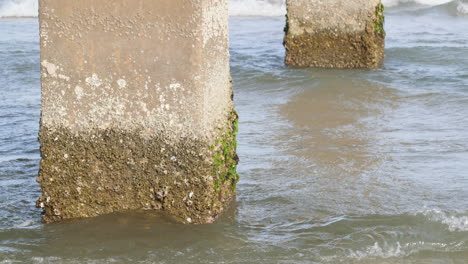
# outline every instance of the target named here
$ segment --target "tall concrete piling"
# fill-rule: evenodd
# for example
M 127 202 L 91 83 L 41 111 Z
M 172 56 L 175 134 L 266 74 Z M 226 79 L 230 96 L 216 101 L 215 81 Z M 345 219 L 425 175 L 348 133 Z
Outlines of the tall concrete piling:
M 211 223 L 235 196 L 235 187 L 238 180 L 236 146 L 237 118 L 233 105 L 229 68 L 228 35 L 228 13 L 226 0 L 119 0 L 107 1 L 85 0 L 40 0 L 41 67 L 42 85 L 42 111 L 39 137 L 42 157 L 38 181 L 43 193 L 36 205 L 44 210 L 43 220 L 48 223 L 67 219 L 92 217 L 108 213 L 132 210 L 162 210 L 184 223 Z
M 380 0 L 287 0 L 287 13 L 284 44 L 286 49 L 286 56 L 285 63 L 290 66 L 305 67 L 336 68 L 375 68 L 381 66 L 384 58 L 384 45 L 385 39 L 383 6 Z

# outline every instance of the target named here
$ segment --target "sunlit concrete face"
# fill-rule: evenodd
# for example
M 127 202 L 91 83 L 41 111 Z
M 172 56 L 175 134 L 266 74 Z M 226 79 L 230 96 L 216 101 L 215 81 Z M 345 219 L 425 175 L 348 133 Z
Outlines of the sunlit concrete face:
M 380 0 L 287 0 L 287 17 L 284 43 L 286 50 L 286 56 L 285 63 L 290 66 L 330 68 L 375 68 L 381 66 L 384 58 L 384 46 L 385 32 L 383 26 L 384 21 L 383 6 Z
M 39 9 L 41 45 L 42 106 L 40 138 L 42 158 L 39 180 L 43 193 L 37 204 L 44 209 L 44 221 L 51 222 L 72 218 L 88 217 L 124 210 L 149 209 L 162 209 L 185 223 L 211 223 L 232 198 L 237 180 L 235 145 L 237 117 L 233 108 L 229 68 L 227 5 L 225 0 L 165 0 L 161 1 L 137 0 L 97 1 L 41 0 Z

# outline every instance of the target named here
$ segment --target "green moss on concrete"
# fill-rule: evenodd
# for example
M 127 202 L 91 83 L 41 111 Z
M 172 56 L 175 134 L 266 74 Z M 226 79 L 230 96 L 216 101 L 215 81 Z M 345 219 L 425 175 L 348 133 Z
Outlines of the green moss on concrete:
M 239 176 L 237 172 L 237 165 L 239 161 L 237 154 L 237 142 L 236 137 L 238 130 L 238 116 L 234 109 L 230 115 L 227 127 L 227 131 L 222 132 L 220 137 L 215 141 L 215 145 L 211 146 L 214 151 L 212 168 L 213 166 L 213 174 L 215 175 L 214 184 L 214 190 L 217 194 L 222 190 L 224 186 L 229 185 L 231 191 L 235 191 L 236 185 L 239 180 Z
M 375 33 L 383 35 L 385 34 L 384 25 L 385 20 L 384 13 L 384 5 L 381 3 L 379 3 L 376 7 L 375 12 L 374 25 L 374 29 Z

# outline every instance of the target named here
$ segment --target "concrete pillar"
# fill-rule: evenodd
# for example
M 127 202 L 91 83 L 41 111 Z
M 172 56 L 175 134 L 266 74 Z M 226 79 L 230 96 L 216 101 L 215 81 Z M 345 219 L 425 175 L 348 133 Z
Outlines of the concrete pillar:
M 42 111 L 40 137 L 42 159 L 38 181 L 43 193 L 36 204 L 44 210 L 43 218 L 46 223 L 73 218 L 82 218 L 126 210 L 163 210 L 184 223 L 211 223 L 234 197 L 236 184 L 238 180 L 236 146 L 237 116 L 233 107 L 229 68 L 228 35 L 228 13 L 226 0 L 119 0 L 107 1 L 85 0 L 40 0 L 40 17 L 42 94 Z
M 375 68 L 381 66 L 384 58 L 384 50 L 385 32 L 383 26 L 384 21 L 383 6 L 380 0 L 287 0 L 287 17 L 284 43 L 286 50 L 286 56 L 285 63 L 290 66 L 305 67 L 336 68 Z

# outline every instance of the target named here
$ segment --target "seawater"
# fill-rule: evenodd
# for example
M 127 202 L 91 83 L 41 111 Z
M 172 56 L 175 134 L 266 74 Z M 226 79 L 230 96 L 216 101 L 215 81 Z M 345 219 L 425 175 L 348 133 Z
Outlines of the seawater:
M 6 14 L 0 25 L 0 263 L 456 263 L 468 263 L 468 19 L 463 1 L 387 1 L 386 20 L 387 39 L 385 64 L 381 70 L 358 70 L 291 69 L 284 66 L 284 51 L 282 44 L 284 17 L 273 17 L 284 14 L 282 1 L 231 0 L 231 13 L 248 17 L 231 17 L 231 71 L 234 79 L 235 101 L 240 117 L 239 151 L 241 180 L 238 186 L 238 197 L 228 212 L 212 225 L 186 226 L 175 223 L 161 214 L 140 212 L 114 215 L 44 226 L 34 203 L 40 193 L 36 180 L 40 155 L 37 140 L 40 109 L 40 79 L 38 23 L 36 18 L 11 18 L 37 15 L 34 10 L 35 1 L 0 1 L 0 14 Z M 16 4 L 21 12 L 11 11 Z

